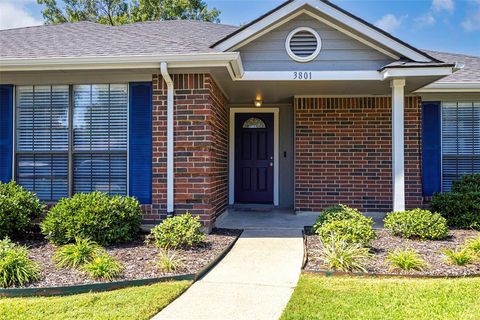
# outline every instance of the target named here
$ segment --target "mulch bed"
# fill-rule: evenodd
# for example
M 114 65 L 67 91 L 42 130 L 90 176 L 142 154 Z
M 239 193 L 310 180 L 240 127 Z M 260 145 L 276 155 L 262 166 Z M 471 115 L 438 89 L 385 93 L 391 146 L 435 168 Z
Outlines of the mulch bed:
M 206 236 L 204 244 L 198 247 L 190 249 L 183 249 L 177 250 L 177 255 L 183 259 L 183 267 L 179 270 L 173 273 L 164 273 L 155 265 L 155 260 L 160 250 L 152 244 L 145 244 L 143 236 L 131 243 L 106 247 L 108 253 L 124 265 L 124 269 L 121 276 L 116 281 L 140 279 L 153 278 L 182 274 L 196 273 L 212 261 L 227 247 L 231 244 L 240 233 L 240 230 L 215 229 L 212 233 Z M 38 287 L 49 287 L 75 285 L 104 282 L 104 281 L 89 278 L 84 272 L 75 269 L 57 268 L 52 260 L 53 255 L 57 247 L 44 240 L 28 240 L 23 243 L 29 247 L 29 257 L 41 265 L 41 279 L 26 286 L 31 288 Z
M 439 241 L 430 241 L 410 240 L 394 236 L 384 229 L 376 229 L 377 238 L 371 244 L 371 250 L 374 256 L 366 265 L 367 271 L 371 273 L 384 274 L 414 275 L 425 276 L 463 276 L 480 274 L 480 262 L 465 266 L 457 266 L 446 263 L 444 255 L 439 250 L 446 248 L 453 249 L 463 244 L 466 240 L 480 236 L 480 232 L 472 230 L 451 230 L 447 239 Z M 394 270 L 390 269 L 389 264 L 386 260 L 389 251 L 392 251 L 396 249 L 413 249 L 419 253 L 428 265 L 426 269 L 422 271 L 412 271 Z M 320 259 L 321 245 L 317 235 L 307 235 L 307 248 L 308 260 L 304 270 L 309 272 L 322 271 L 328 269 Z

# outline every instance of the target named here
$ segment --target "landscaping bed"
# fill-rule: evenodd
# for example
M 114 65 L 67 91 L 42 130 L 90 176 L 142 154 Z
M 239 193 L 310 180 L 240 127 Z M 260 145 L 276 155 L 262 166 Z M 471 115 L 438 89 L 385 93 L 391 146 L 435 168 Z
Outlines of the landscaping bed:
M 480 232 L 472 230 L 449 230 L 447 238 L 442 240 L 414 240 L 393 236 L 386 229 L 376 229 L 376 237 L 370 244 L 370 250 L 374 256 L 365 263 L 365 268 L 369 273 L 384 274 L 419 275 L 424 276 L 455 276 L 480 275 L 480 260 L 466 266 L 460 266 L 447 263 L 441 249 L 453 249 L 460 246 L 468 239 L 472 239 L 480 236 Z M 427 264 L 425 270 L 415 270 L 407 271 L 396 269 L 392 271 L 386 259 L 389 252 L 396 249 L 412 249 L 418 252 Z M 311 272 L 325 271 L 327 268 L 320 258 L 321 244 L 318 235 L 309 233 L 306 235 L 307 251 L 307 262 L 304 269 Z
M 152 243 L 148 244 L 144 244 L 144 238 L 140 237 L 135 241 L 124 244 L 107 246 L 105 248 L 108 254 L 123 264 L 124 268 L 120 276 L 115 281 L 153 278 L 183 274 L 191 274 L 196 273 L 215 259 L 224 250 L 232 243 L 241 232 L 241 230 L 214 229 L 212 233 L 205 236 L 205 241 L 200 246 L 186 249 L 180 249 L 176 250 L 176 255 L 182 259 L 182 264 L 180 268 L 175 271 L 169 272 L 162 272 L 156 264 L 156 259 L 161 250 Z M 29 248 L 29 257 L 34 261 L 38 263 L 41 269 L 41 273 L 40 280 L 24 286 L 24 288 L 36 288 L 62 286 L 107 282 L 106 280 L 92 279 L 85 273 L 77 269 L 69 268 L 57 268 L 52 258 L 57 247 L 45 240 L 28 240 L 21 242 Z

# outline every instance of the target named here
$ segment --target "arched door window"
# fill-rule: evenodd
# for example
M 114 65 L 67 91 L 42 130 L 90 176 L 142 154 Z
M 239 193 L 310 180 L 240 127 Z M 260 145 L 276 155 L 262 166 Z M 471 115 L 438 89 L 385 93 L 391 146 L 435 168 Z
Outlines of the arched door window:
M 255 117 L 251 117 L 244 122 L 242 128 L 251 129 L 265 129 L 266 127 L 266 125 L 264 121 L 260 119 Z

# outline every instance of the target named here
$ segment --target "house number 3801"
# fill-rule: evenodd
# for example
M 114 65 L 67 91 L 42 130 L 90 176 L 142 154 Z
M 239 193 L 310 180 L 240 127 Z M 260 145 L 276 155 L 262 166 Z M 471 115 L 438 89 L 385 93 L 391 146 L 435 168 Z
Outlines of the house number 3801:
M 312 72 L 293 72 L 293 76 L 294 80 L 311 80 L 312 78 Z

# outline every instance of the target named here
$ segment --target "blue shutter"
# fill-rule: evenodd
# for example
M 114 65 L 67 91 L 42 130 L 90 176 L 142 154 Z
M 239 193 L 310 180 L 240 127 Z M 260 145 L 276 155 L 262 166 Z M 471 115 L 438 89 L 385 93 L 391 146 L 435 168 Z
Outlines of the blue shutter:
M 150 204 L 152 201 L 152 86 L 151 82 L 139 82 L 135 83 L 130 83 L 129 96 L 129 195 L 137 197 L 141 204 Z
M 435 193 L 441 191 L 441 106 L 440 102 L 423 102 L 422 107 L 422 176 L 423 196 L 431 196 Z
M 0 182 L 8 182 L 13 178 L 12 174 L 13 148 L 13 85 L 0 85 Z

